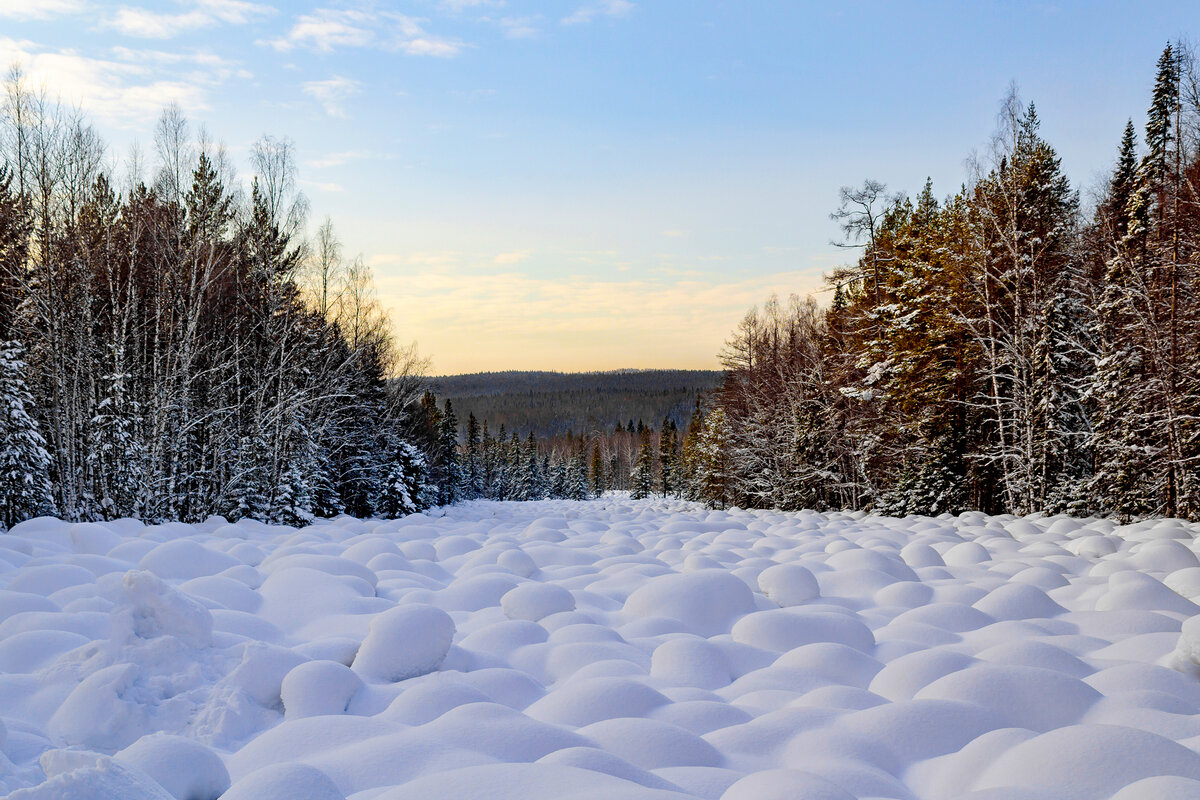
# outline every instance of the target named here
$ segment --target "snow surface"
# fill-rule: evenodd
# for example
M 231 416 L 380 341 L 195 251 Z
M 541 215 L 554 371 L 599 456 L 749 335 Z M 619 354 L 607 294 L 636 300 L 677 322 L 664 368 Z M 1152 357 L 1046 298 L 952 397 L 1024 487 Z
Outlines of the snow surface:
M 853 513 L 710 511 L 689 503 L 617 497 L 584 502 L 467 503 L 397 520 L 334 519 L 302 529 L 212 519 L 200 525 L 29 521 L 0 536 L 0 794 L 19 800 L 402 800 L 407 798 L 625 800 L 844 800 L 848 798 L 1104 800 L 1200 796 L 1200 526 L 1167 519 L 1121 526 L 1107 520 L 1001 516 L 882 518 Z

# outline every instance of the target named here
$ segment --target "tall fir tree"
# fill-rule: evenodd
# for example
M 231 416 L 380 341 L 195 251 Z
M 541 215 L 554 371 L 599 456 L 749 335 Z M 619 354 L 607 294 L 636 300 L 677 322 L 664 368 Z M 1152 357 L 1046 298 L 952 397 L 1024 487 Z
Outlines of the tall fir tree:
M 12 340 L 0 344 L 0 529 L 9 528 L 17 523 L 33 517 L 55 513 L 49 472 L 50 458 L 36 422 L 29 413 L 33 406 L 33 399 L 26 381 L 26 365 L 23 359 L 24 347 Z
M 643 425 L 641 428 L 639 450 L 633 474 L 631 478 L 631 496 L 635 499 L 643 499 L 649 497 L 653 491 L 654 479 L 654 456 L 650 429 Z

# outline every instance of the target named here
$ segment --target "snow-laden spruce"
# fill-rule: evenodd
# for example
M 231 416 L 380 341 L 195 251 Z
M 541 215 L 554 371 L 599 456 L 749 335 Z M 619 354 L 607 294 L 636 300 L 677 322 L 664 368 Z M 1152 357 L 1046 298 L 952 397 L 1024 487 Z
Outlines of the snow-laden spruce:
M 426 800 L 430 798 L 617 800 L 790 800 L 801 798 L 1112 800 L 1200 796 L 1200 527 L 1169 519 L 1122 526 L 1102 520 L 984 516 L 885 518 L 852 513 L 713 512 L 687 503 L 607 497 L 589 502 L 469 503 L 397 520 L 337 519 L 299 529 L 256 522 L 146 525 L 133 520 L 70 524 L 46 517 L 25 521 L 0 538 L 0 794 L 19 800 L 113 798 L 137 800 Z

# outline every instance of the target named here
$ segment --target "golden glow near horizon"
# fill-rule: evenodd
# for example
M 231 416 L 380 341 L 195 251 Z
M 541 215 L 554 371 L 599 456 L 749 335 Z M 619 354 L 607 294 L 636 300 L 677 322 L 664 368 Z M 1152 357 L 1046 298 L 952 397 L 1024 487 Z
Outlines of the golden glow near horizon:
M 431 359 L 431 375 L 513 370 L 595 371 L 627 368 L 718 369 L 720 348 L 746 312 L 772 295 L 809 294 L 820 288 L 819 273 L 795 271 L 724 281 L 709 275 L 679 279 L 586 276 L 534 277 L 499 265 L 489 274 L 463 274 L 429 267 L 400 270 L 376 264 L 375 278 L 381 302 L 390 313 L 400 341 L 416 340 L 420 353 Z

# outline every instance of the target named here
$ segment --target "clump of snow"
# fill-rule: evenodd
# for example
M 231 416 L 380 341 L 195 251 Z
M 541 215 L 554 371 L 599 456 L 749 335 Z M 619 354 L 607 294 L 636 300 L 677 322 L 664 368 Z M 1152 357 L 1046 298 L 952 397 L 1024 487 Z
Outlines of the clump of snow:
M 369 631 L 353 662 L 352 669 L 368 679 L 383 681 L 398 681 L 422 675 L 437 669 L 447 655 L 456 630 L 454 622 L 446 612 L 432 606 L 420 604 L 399 605 L 377 615 L 370 622 Z
M 356 673 L 344 664 L 327 660 L 315 660 L 300 664 L 290 670 L 282 680 L 280 694 L 286 717 L 292 719 L 301 717 L 344 713 L 356 692 L 363 688 L 363 682 Z
M 506 592 L 500 599 L 500 607 L 510 619 L 520 619 L 536 622 L 552 614 L 576 610 L 575 600 L 569 591 L 555 584 L 543 583 L 525 583 Z
M 163 733 L 153 733 L 143 737 L 128 747 L 115 754 L 114 759 L 139 770 L 154 779 L 177 800 L 217 800 L 230 786 L 229 774 L 220 757 L 209 748 L 191 739 Z
M 782 607 L 801 605 L 819 596 L 819 585 L 811 571 L 800 565 L 791 563 L 771 565 L 757 576 L 758 587 L 765 595 Z
M 630 615 L 640 617 L 664 617 L 679 621 L 687 630 L 705 637 L 727 632 L 737 618 L 756 609 L 750 589 L 739 579 L 725 571 L 706 570 L 681 575 L 675 573 L 653 578 L 630 594 L 624 605 L 624 611 Z
M 250 774 L 240 780 L 222 796 L 222 800 L 345 800 L 345 796 L 324 772 L 304 764 L 288 762 L 265 767 Z
M 968 515 L 896 519 L 853 513 L 714 511 L 674 500 L 633 501 L 619 494 L 587 502 L 468 503 L 398 520 L 324 519 L 302 529 L 214 519 L 199 525 L 31 520 L 0 536 L 0 792 L 18 800 L 400 800 L 432 797 L 569 800 L 733 800 L 885 798 L 892 800 L 1137 800 L 1198 795 L 1200 776 L 1200 562 L 1193 544 L 1200 527 L 1172 519 L 1121 526 L 1106 520 Z

